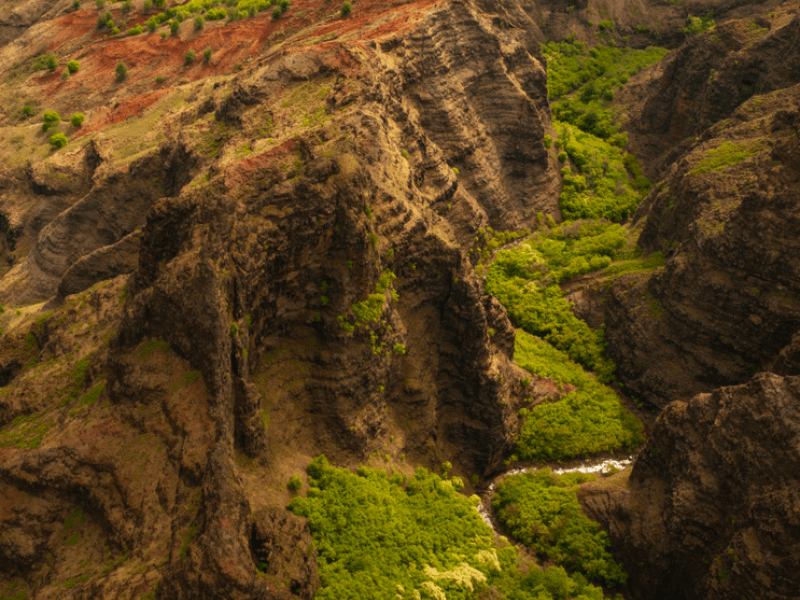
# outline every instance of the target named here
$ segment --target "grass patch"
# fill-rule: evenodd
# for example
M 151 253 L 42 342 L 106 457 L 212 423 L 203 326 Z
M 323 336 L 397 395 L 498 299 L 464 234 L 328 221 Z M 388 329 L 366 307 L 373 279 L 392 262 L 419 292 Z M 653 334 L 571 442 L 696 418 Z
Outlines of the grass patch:
M 610 553 L 608 535 L 595 523 L 582 514 L 577 497 L 578 484 L 597 479 L 593 474 L 570 473 L 559 476 L 552 473 L 551 469 L 542 469 L 535 472 L 507 477 L 501 482 L 493 499 L 493 505 L 501 521 L 515 538 L 534 549 L 541 559 L 555 561 L 609 587 L 626 584 L 628 575 L 623 567 L 614 560 Z
M 391 476 L 384 471 L 360 467 L 357 473 L 330 466 L 323 455 L 313 460 L 307 469 L 310 487 L 307 497 L 296 497 L 289 505 L 290 510 L 308 519 L 309 528 L 319 552 L 319 569 L 322 586 L 315 596 L 316 600 L 360 600 L 364 598 L 395 600 L 427 598 L 455 600 L 475 599 L 480 590 L 492 587 L 504 597 L 522 600 L 548 600 L 584 597 L 588 600 L 602 600 L 602 590 L 591 585 L 580 575 L 568 576 L 562 567 L 553 566 L 544 571 L 532 566 L 525 576 L 517 569 L 518 553 L 514 546 L 496 544 L 493 533 L 474 509 L 477 498 L 469 499 L 455 491 L 454 480 L 446 480 L 421 468 L 410 478 L 397 474 Z
M 720 170 L 732 165 L 736 164 L 758 153 L 759 149 L 750 145 L 742 144 L 737 144 L 727 141 L 716 148 L 706 151 L 698 164 L 688 173 L 691 175 L 697 175 L 708 172 Z

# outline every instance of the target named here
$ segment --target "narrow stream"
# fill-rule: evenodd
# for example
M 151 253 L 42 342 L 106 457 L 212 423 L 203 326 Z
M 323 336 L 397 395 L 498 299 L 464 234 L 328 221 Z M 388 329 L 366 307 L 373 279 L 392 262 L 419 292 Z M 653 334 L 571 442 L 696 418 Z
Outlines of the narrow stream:
M 491 507 L 491 501 L 497 484 L 508 476 L 526 473 L 537 470 L 533 468 L 520 468 L 510 470 L 495 477 L 481 497 L 481 501 L 476 508 L 484 522 L 491 527 L 497 537 L 500 533 L 500 525 Z M 558 469 L 552 469 L 553 473 L 560 475 L 567 473 L 575 472 L 605 474 L 617 470 L 622 470 L 633 463 L 635 456 L 630 454 L 627 458 L 619 459 L 588 459 L 578 466 Z

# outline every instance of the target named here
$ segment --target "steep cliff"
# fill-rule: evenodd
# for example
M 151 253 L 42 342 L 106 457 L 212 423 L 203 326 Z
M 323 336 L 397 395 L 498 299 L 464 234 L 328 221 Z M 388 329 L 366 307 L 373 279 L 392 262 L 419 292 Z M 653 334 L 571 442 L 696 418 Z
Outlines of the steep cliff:
M 663 252 L 667 264 L 654 272 L 621 277 L 609 289 L 602 308 L 611 358 L 617 363 L 619 378 L 632 393 L 657 407 L 723 385 L 746 382 L 756 371 L 769 370 L 800 327 L 800 292 L 797 268 L 800 252 L 795 233 L 800 225 L 796 199 L 799 171 L 797 134 L 798 88 L 792 69 L 798 18 L 784 18 L 772 30 L 748 28 L 747 22 L 733 22 L 717 28 L 720 38 L 739 39 L 715 70 L 700 60 L 723 43 L 708 34 L 678 51 L 657 71 L 642 76 L 650 91 L 641 113 L 629 123 L 633 146 L 657 139 L 660 150 L 672 144 L 660 181 L 641 205 L 633 221 L 642 229 L 638 244 L 644 253 Z M 751 97 L 752 90 L 735 95 L 736 81 L 750 71 L 736 66 L 752 63 L 757 55 L 766 66 L 752 69 L 761 83 L 751 82 L 762 93 Z M 693 109 L 665 92 L 691 97 Z M 696 86 L 669 83 L 676 78 L 699 80 Z M 665 101 L 679 107 L 676 112 L 666 111 Z M 652 123 L 656 117 L 665 121 L 663 128 Z M 607 293 L 597 288 L 589 297 Z M 645 130 L 653 132 L 642 138 L 638 132 Z M 693 68 L 683 68 L 685 59 Z M 696 130 L 697 136 L 683 137 Z
M 400 469 L 450 460 L 465 477 L 497 469 L 513 445 L 521 402 L 559 393 L 550 381 L 520 382 L 529 376 L 512 362 L 514 331 L 498 302 L 484 295 L 468 256 L 481 226 L 519 230 L 541 210 L 556 217 L 560 179 L 542 139 L 551 128 L 545 76 L 534 35 L 501 27 L 494 13 L 471 3 L 409 4 L 392 7 L 359 3 L 357 15 L 344 21 L 336 13 L 309 24 L 300 2 L 280 22 L 263 17 L 230 25 L 228 44 L 205 66 L 184 65 L 183 50 L 219 40 L 221 25 L 165 40 L 107 39 L 86 29 L 84 51 L 74 42 L 50 41 L 59 61 L 84 56 L 78 76 L 113 79 L 111 57 L 123 49 L 136 57 L 163 43 L 164 55 L 157 66 L 131 62 L 126 81 L 81 94 L 74 80 L 12 70 L 43 92 L 44 107 L 67 113 L 79 97 L 88 118 L 63 150 L 50 152 L 39 124 L 8 125 L 4 136 L 24 141 L 10 143 L 1 209 L 10 226 L 5 251 L 12 266 L 0 283 L 0 298 L 15 306 L 38 301 L 23 313 L 5 315 L 9 343 L 3 353 L 2 425 L 3 536 L 0 540 L 3 579 L 26 585 L 40 597 L 138 595 L 157 592 L 160 597 L 311 597 L 319 583 L 306 526 L 274 510 L 288 501 L 287 478 L 321 451 L 340 464 L 356 464 L 376 456 Z M 50 31 L 84 24 L 79 11 L 50 21 Z M 248 59 L 253 46 L 233 43 L 256 34 L 268 48 Z M 26 36 L 4 49 L 7 64 Z M 332 29 L 345 41 L 319 43 Z M 173 85 L 152 82 L 157 67 Z M 45 300 L 51 313 L 32 316 Z M 34 142 L 32 158 L 21 148 Z
M 797 596 L 798 541 L 800 537 L 798 462 L 800 458 L 800 378 L 760 374 L 744 385 L 722 388 L 710 394 L 701 394 L 687 402 L 673 402 L 660 415 L 650 437 L 634 465 L 627 488 L 611 488 L 589 483 L 579 494 L 586 513 L 609 529 L 614 547 L 630 573 L 629 588 L 635 598 L 788 599 Z

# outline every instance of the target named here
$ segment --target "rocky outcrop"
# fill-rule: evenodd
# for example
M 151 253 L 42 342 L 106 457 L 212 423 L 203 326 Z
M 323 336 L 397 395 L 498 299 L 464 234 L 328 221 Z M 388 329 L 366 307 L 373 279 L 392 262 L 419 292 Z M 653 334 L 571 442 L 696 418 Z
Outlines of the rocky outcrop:
M 724 385 L 746 382 L 754 373 L 771 368 L 800 327 L 799 247 L 795 233 L 800 225 L 796 191 L 800 170 L 797 135 L 800 87 L 794 85 L 767 94 L 754 96 L 734 109 L 722 103 L 718 112 L 697 110 L 696 118 L 705 125 L 719 121 L 696 137 L 682 143 L 679 158 L 663 173 L 663 178 L 641 205 L 634 219 L 642 229 L 638 245 L 647 253 L 661 251 L 669 260 L 655 272 L 622 277 L 612 286 L 604 306 L 609 353 L 618 366 L 619 378 L 633 394 L 658 407 Z M 770 48 L 780 44 L 790 54 L 797 48 L 785 40 L 792 39 L 800 21 L 795 18 L 767 37 L 742 49 L 737 55 L 741 61 L 759 45 Z M 762 57 L 772 56 L 769 68 L 758 69 L 764 86 L 784 85 L 794 77 L 777 57 L 764 50 Z M 703 90 L 731 98 L 730 85 L 717 88 L 740 71 L 733 68 L 710 78 Z M 720 28 L 720 35 L 741 30 L 740 23 Z M 653 84 L 657 90 L 666 85 L 665 74 Z M 662 98 L 653 95 L 651 104 L 658 105 Z M 703 47 L 699 41 L 687 49 Z M 694 96 L 698 103 L 704 94 Z M 659 138 L 666 144 L 669 136 Z
M 724 388 L 667 406 L 657 420 L 652 433 L 633 468 L 628 489 L 608 490 L 594 484 L 584 487 L 578 495 L 587 513 L 609 529 L 615 554 L 623 560 L 630 574 L 629 588 L 635 598 L 658 600 L 686 598 L 729 599 L 788 599 L 797 597 L 800 547 L 800 479 L 800 378 L 764 373 L 744 385 Z

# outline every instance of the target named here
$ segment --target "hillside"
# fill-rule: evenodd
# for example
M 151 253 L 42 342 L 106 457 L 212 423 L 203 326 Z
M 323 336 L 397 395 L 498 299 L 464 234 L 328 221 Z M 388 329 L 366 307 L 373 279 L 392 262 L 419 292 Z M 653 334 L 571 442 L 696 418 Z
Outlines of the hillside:
M 62 2 L 33 0 L 7 4 L 0 27 L 0 598 L 592 598 L 791 598 L 797 588 L 795 516 L 800 315 L 798 307 L 798 30 L 797 2 L 627 0 L 615 4 L 464 0 L 334 3 L 317 0 Z M 545 468 L 635 453 L 634 465 L 617 475 L 555 475 Z M 507 538 L 495 535 L 473 508 L 482 500 Z M 539 468 L 539 472 L 505 477 L 506 469 Z

